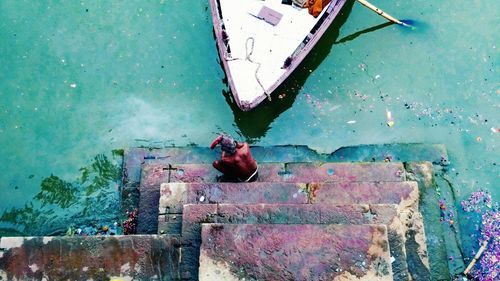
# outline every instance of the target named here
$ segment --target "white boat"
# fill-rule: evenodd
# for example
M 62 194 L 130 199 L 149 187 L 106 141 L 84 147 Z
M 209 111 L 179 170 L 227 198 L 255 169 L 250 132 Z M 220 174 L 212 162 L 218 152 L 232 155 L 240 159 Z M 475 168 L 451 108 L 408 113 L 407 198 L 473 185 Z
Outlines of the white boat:
M 229 86 L 235 101 L 242 110 L 247 111 L 255 107 L 267 98 L 270 98 L 274 90 L 293 72 L 322 36 L 344 5 L 347 0 L 332 0 L 321 12 L 317 17 L 313 17 L 307 8 L 299 8 L 294 5 L 284 4 L 282 0 L 210 0 L 211 11 L 220 58 L 227 76 Z

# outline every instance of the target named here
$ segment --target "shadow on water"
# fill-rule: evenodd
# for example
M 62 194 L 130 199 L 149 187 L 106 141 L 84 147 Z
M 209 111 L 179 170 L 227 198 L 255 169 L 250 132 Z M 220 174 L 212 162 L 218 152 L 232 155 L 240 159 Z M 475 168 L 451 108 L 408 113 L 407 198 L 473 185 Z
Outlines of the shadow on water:
M 334 43 L 335 45 L 340 44 L 351 41 L 362 35 L 367 33 L 376 31 L 383 28 L 387 27 L 394 24 L 395 23 L 390 22 L 386 22 L 386 23 L 381 24 L 362 30 L 352 34 L 344 37 L 340 39 Z
M 241 134 L 249 143 L 253 143 L 264 137 L 270 128 L 270 124 L 282 113 L 292 106 L 296 98 L 309 76 L 321 63 L 328 55 L 339 36 L 341 26 L 345 23 L 352 10 L 355 1 L 348 0 L 334 21 L 310 53 L 293 73 L 286 79 L 284 83 L 273 92 L 272 101 L 266 100 L 260 104 L 257 108 L 247 112 L 240 110 L 232 98 L 232 95 L 227 89 L 222 92 L 231 108 L 234 115 L 235 124 L 238 128 Z M 277 96 L 281 94 L 285 94 L 282 99 Z M 223 81 L 227 86 L 227 77 Z M 371 30 L 366 32 L 375 31 Z

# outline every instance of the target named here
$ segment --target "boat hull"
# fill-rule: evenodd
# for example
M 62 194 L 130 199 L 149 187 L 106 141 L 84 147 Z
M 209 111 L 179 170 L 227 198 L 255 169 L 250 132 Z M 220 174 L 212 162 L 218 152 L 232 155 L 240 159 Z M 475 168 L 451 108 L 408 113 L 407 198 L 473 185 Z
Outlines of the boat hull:
M 247 111 L 256 107 L 273 93 L 296 69 L 320 39 L 334 20 L 344 5 L 347 0 L 332 0 L 328 6 L 324 9 L 322 14 L 318 18 L 316 23 L 308 33 L 303 35 L 303 39 L 301 43 L 297 45 L 295 51 L 289 53 L 290 60 L 284 69 L 275 80 L 264 87 L 260 81 L 258 81 L 263 90 L 254 91 L 252 98 L 242 98 L 241 91 L 238 91 L 237 82 L 239 77 L 235 77 L 233 71 L 231 71 L 230 63 L 235 60 L 230 52 L 231 44 L 230 38 L 226 33 L 222 10 L 219 0 L 210 0 L 211 13 L 213 21 L 215 37 L 221 62 L 227 77 L 228 84 L 235 101 L 240 109 Z M 247 60 L 251 60 L 248 55 L 249 51 L 247 48 Z M 258 80 L 257 71 L 254 77 Z

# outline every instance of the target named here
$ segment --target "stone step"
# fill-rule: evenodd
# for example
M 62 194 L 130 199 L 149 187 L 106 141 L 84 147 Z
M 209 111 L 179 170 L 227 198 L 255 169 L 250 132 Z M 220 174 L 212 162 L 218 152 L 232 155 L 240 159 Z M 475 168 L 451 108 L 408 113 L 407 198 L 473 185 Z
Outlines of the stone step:
M 171 147 L 154 149 L 146 148 L 129 148 L 124 151 L 124 163 L 123 167 L 126 177 L 126 181 L 132 184 L 140 182 L 141 165 L 145 163 L 154 162 L 161 164 L 168 164 L 172 163 L 183 164 L 187 163 L 204 164 L 210 164 L 220 157 L 220 149 L 213 150 L 206 147 L 193 147 Z M 253 156 L 259 163 L 276 162 L 309 162 L 326 161 L 327 154 L 320 154 L 304 145 L 283 145 L 281 146 L 274 146 L 268 147 L 252 146 L 251 151 Z
M 437 164 L 447 164 L 448 160 L 447 152 L 445 146 L 441 144 L 399 144 L 385 144 L 363 145 L 343 147 L 329 154 L 320 154 L 306 146 L 300 145 L 289 145 L 265 147 L 255 146 L 251 146 L 252 154 L 259 163 L 270 162 L 370 162 L 383 161 L 388 157 L 397 162 L 418 161 L 430 161 Z M 140 179 L 141 169 L 141 165 L 147 162 L 163 162 L 164 164 L 173 163 L 183 164 L 188 163 L 200 163 L 209 164 L 220 156 L 220 150 L 212 150 L 207 147 L 193 147 L 140 148 L 133 148 L 125 149 L 124 154 L 124 180 L 126 184 L 138 186 Z
M 405 173 L 402 163 L 264 163 L 259 166 L 259 182 L 328 182 L 347 181 L 351 182 L 366 181 L 383 181 L 392 182 L 405 180 Z M 161 183 L 178 182 L 217 182 L 221 180 L 221 174 L 209 164 L 171 164 L 167 165 L 155 163 L 142 165 L 141 183 L 139 189 L 139 208 L 137 232 L 143 234 L 153 234 L 157 233 L 156 221 L 158 216 L 158 204 L 160 196 L 160 187 Z
M 201 233 L 202 239 L 199 275 L 199 281 L 218 280 L 335 280 L 393 280 L 386 227 L 378 225 L 259 225 L 203 224 Z
M 405 171 L 402 163 L 299 163 L 295 163 L 264 163 L 259 165 L 258 177 L 257 181 L 262 182 L 313 182 L 356 181 L 405 181 Z M 151 164 L 151 166 L 160 166 L 152 169 L 158 170 L 159 168 L 169 170 L 169 182 L 215 182 L 224 181 L 219 172 L 210 165 L 204 164 L 172 164 L 167 166 L 160 164 Z M 143 166 L 143 169 L 147 168 Z
M 187 277 L 198 269 L 198 260 L 199 246 L 201 242 L 201 223 L 257 224 L 344 224 L 348 225 L 373 224 L 387 225 L 391 255 L 394 259 L 393 270 L 395 280 L 409 280 L 408 264 L 415 265 L 425 264 L 428 271 L 428 265 L 425 238 L 421 217 L 418 212 L 412 213 L 411 217 L 401 212 L 396 205 L 374 205 L 358 204 L 337 206 L 328 204 L 249 204 L 198 204 L 184 206 L 184 213 L 182 217 L 182 243 L 186 249 L 191 249 L 184 252 L 181 267 L 182 275 Z M 407 259 L 407 254 L 412 257 L 411 261 Z M 161 228 L 163 224 L 159 222 Z M 406 247 L 407 243 L 410 247 Z
M 177 214 L 182 213 L 182 207 L 186 204 L 219 204 L 223 203 L 248 204 L 266 203 L 271 204 L 332 204 L 337 205 L 360 204 L 397 204 L 402 209 L 412 206 L 418 207 L 418 186 L 416 182 L 406 181 L 404 182 L 342 182 L 320 183 L 293 183 L 271 182 L 235 183 L 162 183 L 160 187 L 159 214 Z
M 0 280 L 118 280 L 176 280 L 180 278 L 179 265 L 181 254 L 179 238 L 174 236 L 140 235 L 123 236 L 61 237 L 0 237 Z

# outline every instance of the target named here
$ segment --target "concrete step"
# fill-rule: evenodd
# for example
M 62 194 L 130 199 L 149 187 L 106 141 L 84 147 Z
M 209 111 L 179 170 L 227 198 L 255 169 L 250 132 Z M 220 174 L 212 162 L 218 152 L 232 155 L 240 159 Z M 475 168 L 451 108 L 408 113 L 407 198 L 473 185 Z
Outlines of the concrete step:
M 0 237 L 0 280 L 111 280 L 115 279 L 126 280 L 176 280 L 180 278 L 179 263 L 181 255 L 179 238 L 174 236 L 140 235 L 128 235 L 130 236 L 56 237 Z
M 224 203 L 247 204 L 267 203 L 272 204 L 325 204 L 342 205 L 355 204 L 398 204 L 401 209 L 418 205 L 418 186 L 416 182 L 408 181 L 404 182 L 342 182 L 320 183 L 293 183 L 271 182 L 235 183 L 162 183 L 160 187 L 159 214 L 182 214 L 182 207 L 186 204 L 220 204 Z
M 401 212 L 396 205 L 374 205 L 358 204 L 337 206 L 328 204 L 239 204 L 198 204 L 184 206 L 184 213 L 182 217 L 182 243 L 185 249 L 191 249 L 184 251 L 181 270 L 184 277 L 197 272 L 199 247 L 201 240 L 201 223 L 257 224 L 344 224 L 348 225 L 373 224 L 387 225 L 388 230 L 391 256 L 394 257 L 393 270 L 395 280 L 408 280 L 409 276 L 407 262 L 423 264 L 428 266 L 424 232 L 420 213 L 413 213 L 411 218 Z M 407 260 L 407 251 L 411 251 L 412 260 Z
M 265 163 L 260 165 L 258 182 L 265 182 L 335 182 L 346 181 L 350 182 L 377 181 L 392 182 L 405 180 L 405 173 L 402 163 Z M 160 187 L 161 183 L 178 182 L 197 183 L 206 182 L 217 182 L 221 180 L 221 174 L 209 164 L 171 164 L 167 165 L 155 163 L 142 165 L 141 183 L 139 189 L 139 195 L 138 233 L 147 234 L 157 234 L 156 222 L 158 214 L 158 204 L 160 196 Z
M 203 224 L 201 233 L 202 239 L 199 275 L 199 281 L 212 280 L 331 280 L 337 279 L 348 280 L 393 280 L 386 227 L 378 225 L 259 225 Z

